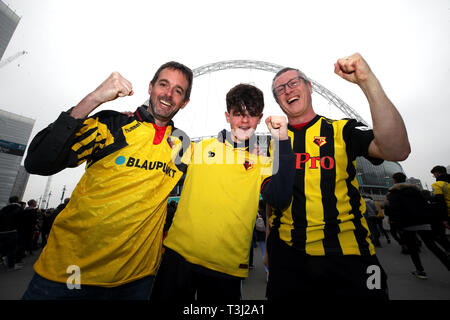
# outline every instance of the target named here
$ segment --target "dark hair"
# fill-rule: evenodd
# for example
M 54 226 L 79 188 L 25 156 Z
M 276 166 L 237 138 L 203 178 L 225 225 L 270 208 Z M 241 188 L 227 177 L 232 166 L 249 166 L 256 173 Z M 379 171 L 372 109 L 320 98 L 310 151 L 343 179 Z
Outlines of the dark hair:
M 231 108 L 235 110 L 235 112 L 245 113 L 245 110 L 247 110 L 251 116 L 259 116 L 262 112 L 264 108 L 264 99 L 262 91 L 256 87 L 248 84 L 238 84 L 229 91 L 226 96 L 227 111 L 230 112 Z
M 9 199 L 9 203 L 19 203 L 19 197 L 17 196 L 11 196 Z
M 189 99 L 191 93 L 193 78 L 193 73 L 191 69 L 184 65 L 180 63 L 174 61 L 170 61 L 160 66 L 158 70 L 156 72 L 151 82 L 154 86 L 162 70 L 167 69 L 177 70 L 181 72 L 186 78 L 188 82 L 188 87 L 186 90 L 184 100 L 185 101 Z
M 406 176 L 405 174 L 401 172 L 396 172 L 398 173 L 393 174 L 392 178 L 396 181 L 394 182 L 401 183 L 406 181 Z
M 27 203 L 29 206 L 37 204 L 36 200 L 32 199 L 30 199 Z
M 433 167 L 431 171 L 431 173 L 447 174 L 447 171 L 445 167 L 443 166 L 438 165 L 438 166 Z
M 297 72 L 298 76 L 302 78 L 306 85 L 309 81 L 310 82 L 304 73 L 298 69 L 290 67 L 286 67 L 279 70 L 274 77 L 272 81 L 272 93 L 276 101 L 277 102 L 278 102 L 278 98 L 275 93 L 274 89 L 274 83 L 277 78 L 282 74 L 288 71 L 290 71 L 292 70 Z

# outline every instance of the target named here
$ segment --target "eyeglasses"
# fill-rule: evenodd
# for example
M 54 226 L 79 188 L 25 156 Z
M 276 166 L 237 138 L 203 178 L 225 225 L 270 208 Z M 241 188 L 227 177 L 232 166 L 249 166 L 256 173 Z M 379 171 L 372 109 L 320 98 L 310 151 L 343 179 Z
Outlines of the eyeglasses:
M 299 76 L 296 77 L 288 81 L 287 83 L 280 85 L 273 89 L 274 94 L 278 97 L 279 96 L 283 95 L 286 91 L 286 86 L 287 86 L 292 89 L 293 89 L 299 86 L 300 82 L 300 80 L 304 80 L 304 78 Z

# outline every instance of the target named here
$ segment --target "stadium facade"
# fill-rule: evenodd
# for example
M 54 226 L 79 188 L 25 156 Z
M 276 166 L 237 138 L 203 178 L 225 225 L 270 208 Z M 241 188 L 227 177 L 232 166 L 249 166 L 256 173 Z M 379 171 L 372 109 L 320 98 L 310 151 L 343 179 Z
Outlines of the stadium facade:
M 20 169 L 23 156 L 35 122 L 35 120 L 2 110 L 0 110 L 0 197 L 0 207 L 6 205 L 10 196 L 23 194 L 28 180 L 28 175 L 21 173 L 16 183 Z M 11 194 L 16 184 L 15 192 L 19 194 Z

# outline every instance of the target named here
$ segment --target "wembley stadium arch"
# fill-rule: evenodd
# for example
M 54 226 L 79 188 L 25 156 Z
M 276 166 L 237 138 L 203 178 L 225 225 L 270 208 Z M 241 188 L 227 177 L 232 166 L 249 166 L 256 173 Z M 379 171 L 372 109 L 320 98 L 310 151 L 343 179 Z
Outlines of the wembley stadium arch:
M 363 157 L 358 157 L 356 161 L 357 163 L 357 179 L 362 193 L 369 194 L 376 200 L 382 202 L 389 187 L 393 184 L 392 176 L 395 172 L 404 171 L 398 162 L 385 161 L 382 165 L 375 166 Z M 258 70 L 275 74 L 285 66 L 263 61 L 249 60 L 227 60 L 203 65 L 197 68 L 193 69 L 194 78 L 226 70 L 239 69 Z M 307 80 L 311 82 L 313 91 L 325 99 L 330 104 L 340 110 L 346 117 L 355 119 L 364 124 L 370 126 L 356 111 L 335 94 L 316 81 L 309 77 Z M 180 183 L 172 191 L 170 200 L 178 201 L 184 179 L 181 179 Z M 193 137 L 191 141 L 198 141 L 206 137 L 211 137 L 210 136 Z M 267 136 L 267 134 L 260 134 L 256 134 L 262 136 Z

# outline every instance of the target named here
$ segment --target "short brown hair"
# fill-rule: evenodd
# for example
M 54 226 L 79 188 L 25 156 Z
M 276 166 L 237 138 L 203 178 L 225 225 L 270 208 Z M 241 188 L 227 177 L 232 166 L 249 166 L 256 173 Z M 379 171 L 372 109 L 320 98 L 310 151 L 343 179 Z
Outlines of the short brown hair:
M 151 81 L 152 85 L 156 85 L 155 84 L 158 79 L 159 75 L 162 71 L 162 70 L 167 69 L 177 70 L 181 72 L 186 78 L 188 82 L 188 87 L 186 90 L 185 94 L 184 101 L 188 100 L 190 97 L 192 87 L 193 79 L 193 73 L 191 69 L 184 65 L 180 63 L 174 61 L 170 61 L 160 66 L 158 70 L 156 72 L 152 80 Z
M 251 116 L 259 116 L 262 112 L 264 108 L 264 99 L 262 91 L 256 87 L 248 84 L 239 84 L 234 87 L 227 93 L 226 98 L 227 110 L 229 113 L 232 108 L 237 112 L 244 113 L 246 109 Z

